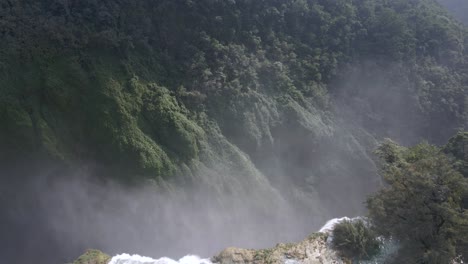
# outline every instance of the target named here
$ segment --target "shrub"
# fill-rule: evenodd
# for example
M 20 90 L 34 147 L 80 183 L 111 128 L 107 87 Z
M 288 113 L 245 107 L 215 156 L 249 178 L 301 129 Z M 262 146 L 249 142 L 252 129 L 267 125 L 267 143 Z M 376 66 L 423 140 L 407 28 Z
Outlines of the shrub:
M 336 224 L 332 232 L 333 237 L 332 244 L 335 250 L 336 250 L 343 256 L 350 259 L 355 259 L 359 260 L 364 259 L 368 259 L 378 253 L 380 243 L 375 233 L 364 220 L 346 220 L 337 224 Z

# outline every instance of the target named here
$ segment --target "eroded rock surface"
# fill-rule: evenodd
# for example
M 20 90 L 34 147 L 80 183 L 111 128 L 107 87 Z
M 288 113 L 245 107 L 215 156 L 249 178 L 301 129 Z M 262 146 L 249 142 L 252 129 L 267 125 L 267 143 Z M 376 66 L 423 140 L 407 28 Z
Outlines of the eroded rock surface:
M 306 239 L 298 243 L 278 244 L 274 248 L 258 250 L 235 248 L 230 247 L 224 250 L 218 255 L 213 257 L 212 260 L 214 263 L 225 264 L 271 264 L 282 263 L 293 264 L 297 263 L 310 264 L 339 264 L 346 263 L 327 245 L 327 234 L 318 233 L 310 236 Z

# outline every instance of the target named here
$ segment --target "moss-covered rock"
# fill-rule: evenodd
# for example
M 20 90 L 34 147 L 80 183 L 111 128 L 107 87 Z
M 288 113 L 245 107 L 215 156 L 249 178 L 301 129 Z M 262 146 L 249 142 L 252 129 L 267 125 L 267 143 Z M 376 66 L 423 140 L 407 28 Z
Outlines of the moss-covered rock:
M 92 249 L 91 249 L 82 255 L 72 263 L 70 264 L 106 264 L 110 261 L 111 257 L 108 255 L 98 250 Z

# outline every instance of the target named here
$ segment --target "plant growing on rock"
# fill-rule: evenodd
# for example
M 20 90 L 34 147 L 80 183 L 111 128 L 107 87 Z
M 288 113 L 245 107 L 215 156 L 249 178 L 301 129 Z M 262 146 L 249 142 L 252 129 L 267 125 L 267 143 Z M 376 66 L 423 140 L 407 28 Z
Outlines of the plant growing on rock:
M 380 243 L 375 233 L 369 225 L 364 221 L 360 219 L 356 220 L 344 220 L 343 222 L 336 224 L 332 232 L 333 239 L 332 242 L 334 249 L 338 251 L 340 255 L 349 259 L 358 260 L 368 259 L 378 253 Z

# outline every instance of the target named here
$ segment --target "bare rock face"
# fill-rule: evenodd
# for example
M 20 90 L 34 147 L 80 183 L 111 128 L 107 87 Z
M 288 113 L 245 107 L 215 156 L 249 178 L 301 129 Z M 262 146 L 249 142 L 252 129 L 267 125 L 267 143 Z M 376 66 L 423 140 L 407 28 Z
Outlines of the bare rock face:
M 245 249 L 230 247 L 223 250 L 219 255 L 212 257 L 212 261 L 216 263 L 229 264 L 237 264 L 252 263 L 256 263 L 255 260 L 256 255 L 259 251 L 257 250 Z
M 212 258 L 212 263 L 227 264 L 302 264 L 343 264 L 347 262 L 339 257 L 336 252 L 329 248 L 327 241 L 328 234 L 318 233 L 310 236 L 306 239 L 298 243 L 292 243 L 286 244 L 280 243 L 273 248 L 258 250 L 234 248 L 228 248 L 224 250 L 218 255 Z

